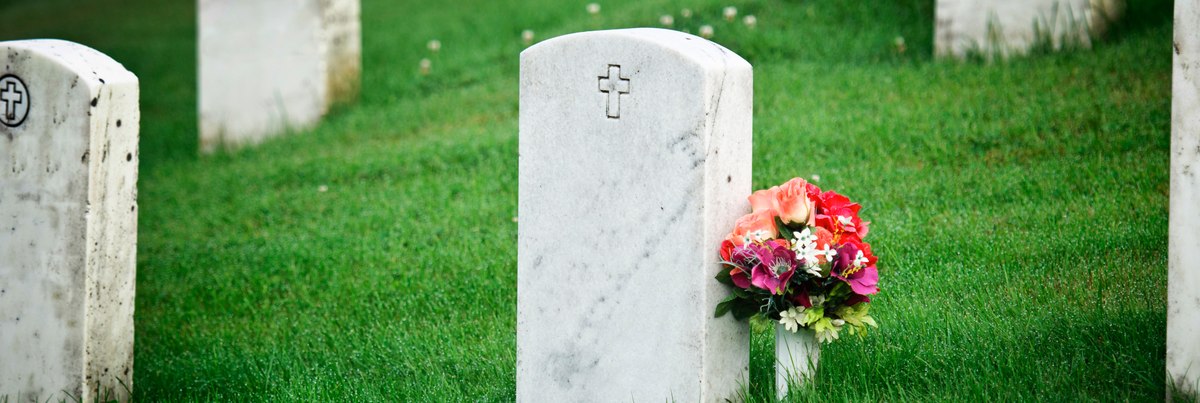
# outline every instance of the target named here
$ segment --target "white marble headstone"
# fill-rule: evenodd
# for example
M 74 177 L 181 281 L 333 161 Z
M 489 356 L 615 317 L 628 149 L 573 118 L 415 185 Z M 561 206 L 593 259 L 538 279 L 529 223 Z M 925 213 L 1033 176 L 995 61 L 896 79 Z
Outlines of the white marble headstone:
M 1091 46 L 1092 36 L 1101 34 L 1121 13 L 1124 7 L 1124 0 L 936 0 L 935 53 L 939 56 L 964 57 L 973 53 L 988 57 L 995 55 L 1006 56 L 1025 53 L 1038 43 L 1048 41 L 1053 48 L 1057 49 L 1066 45 Z
M 200 148 L 205 152 L 257 143 L 268 137 L 314 125 L 334 104 L 352 101 L 358 95 L 361 66 L 360 0 L 200 0 L 198 4 Z
M 677 31 L 657 29 L 629 29 L 571 34 L 542 42 L 522 52 L 520 69 L 517 400 L 522 402 L 635 401 L 715 402 L 734 397 L 748 375 L 748 325 L 729 316 L 713 318 L 714 307 L 731 292 L 713 279 L 720 268 L 718 248 L 738 217 L 748 211 L 751 173 L 752 68 L 743 58 L 713 42 Z
M 1195 67 L 1200 65 L 1200 6 L 1192 1 L 1179 1 L 1175 3 L 1174 63 L 1172 93 L 1172 121 L 1169 226 L 1169 263 L 1166 368 L 1169 377 L 1176 387 L 1192 393 L 1200 393 L 1200 71 Z
M 82 45 L 56 40 L 0 41 L 0 178 L 0 401 L 93 401 L 97 396 L 127 400 L 126 388 L 132 388 L 136 234 L 137 220 L 136 187 L 138 160 L 139 96 L 137 77 L 109 57 Z

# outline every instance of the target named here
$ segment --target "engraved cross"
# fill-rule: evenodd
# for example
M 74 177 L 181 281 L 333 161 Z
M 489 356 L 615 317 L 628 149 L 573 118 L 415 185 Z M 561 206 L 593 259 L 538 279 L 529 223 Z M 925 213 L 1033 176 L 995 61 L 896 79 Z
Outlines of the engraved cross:
M 20 92 L 15 83 L 10 81 L 5 88 L 0 88 L 0 99 L 5 105 L 5 111 L 7 119 L 11 120 L 16 119 L 16 112 L 17 106 L 23 102 L 24 94 Z
M 598 77 L 599 90 L 607 95 L 607 117 L 616 119 L 620 119 L 620 100 L 619 95 L 630 93 L 630 80 L 625 78 L 620 77 L 620 65 L 608 65 L 607 75 Z

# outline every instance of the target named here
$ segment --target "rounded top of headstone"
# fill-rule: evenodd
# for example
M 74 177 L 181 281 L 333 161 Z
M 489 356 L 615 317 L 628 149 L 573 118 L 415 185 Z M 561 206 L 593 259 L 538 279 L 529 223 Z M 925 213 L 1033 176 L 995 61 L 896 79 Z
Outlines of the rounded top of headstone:
M 649 45 L 665 52 L 670 52 L 705 69 L 716 68 L 722 69 L 737 68 L 751 69 L 751 65 L 740 56 L 726 48 L 712 41 L 680 31 L 657 28 L 631 28 L 573 33 L 546 40 L 528 48 L 520 54 L 522 58 L 538 58 L 556 53 L 559 49 L 581 47 L 593 49 L 600 51 L 614 48 L 631 50 Z
M 4 58 L 3 68 L 0 74 L 14 73 L 20 67 L 36 58 L 53 63 L 75 74 L 89 87 L 118 84 L 137 84 L 136 76 L 110 57 L 89 47 L 77 43 L 54 39 L 31 39 L 33 40 L 0 41 L 0 53 Z M 45 67 L 39 63 L 33 66 Z

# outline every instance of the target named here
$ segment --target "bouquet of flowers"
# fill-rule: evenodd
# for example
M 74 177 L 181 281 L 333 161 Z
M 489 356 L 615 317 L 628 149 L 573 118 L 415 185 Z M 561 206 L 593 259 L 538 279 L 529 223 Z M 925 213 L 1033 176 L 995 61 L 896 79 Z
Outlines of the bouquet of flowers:
M 738 219 L 734 229 L 721 244 L 722 269 L 716 280 L 732 287 L 734 294 L 718 304 L 714 315 L 718 317 L 731 312 L 738 320 L 760 315 L 783 325 L 788 331 L 797 332 L 802 328 L 814 331 L 818 341 L 825 343 L 838 339 L 841 331 L 846 330 L 853 335 L 864 335 L 869 327 L 878 327 L 868 312 L 870 296 L 878 292 L 876 261 L 869 244 L 865 242 L 869 223 L 859 219 L 860 205 L 833 191 L 824 191 L 800 178 L 795 178 L 782 185 L 755 192 L 749 197 L 752 212 Z

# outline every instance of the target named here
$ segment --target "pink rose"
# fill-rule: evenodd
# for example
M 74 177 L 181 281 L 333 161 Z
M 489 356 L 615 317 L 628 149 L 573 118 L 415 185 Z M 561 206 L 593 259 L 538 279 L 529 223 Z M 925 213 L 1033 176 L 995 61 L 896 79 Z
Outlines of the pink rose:
M 744 244 L 743 238 L 748 235 L 752 237 L 757 231 L 761 231 L 765 234 L 763 240 L 778 238 L 778 233 L 774 223 L 775 213 L 773 210 L 764 210 L 748 214 L 738 219 L 733 232 L 727 236 L 726 240 L 731 242 L 736 246 L 740 246 Z
M 814 225 L 815 199 L 809 195 L 817 188 L 800 178 L 794 178 L 780 186 L 776 186 L 754 192 L 748 199 L 754 212 L 773 210 L 787 224 L 804 224 L 810 226 Z
M 810 226 L 814 225 L 814 213 L 815 202 L 808 195 L 808 184 L 804 179 L 794 178 L 779 187 L 774 196 L 774 207 L 783 222 L 789 224 L 804 224 Z
M 780 189 L 778 186 L 769 188 L 757 191 L 751 194 L 748 198 L 752 208 L 752 212 L 758 213 L 757 212 L 770 210 L 773 211 L 777 211 L 776 196 Z

